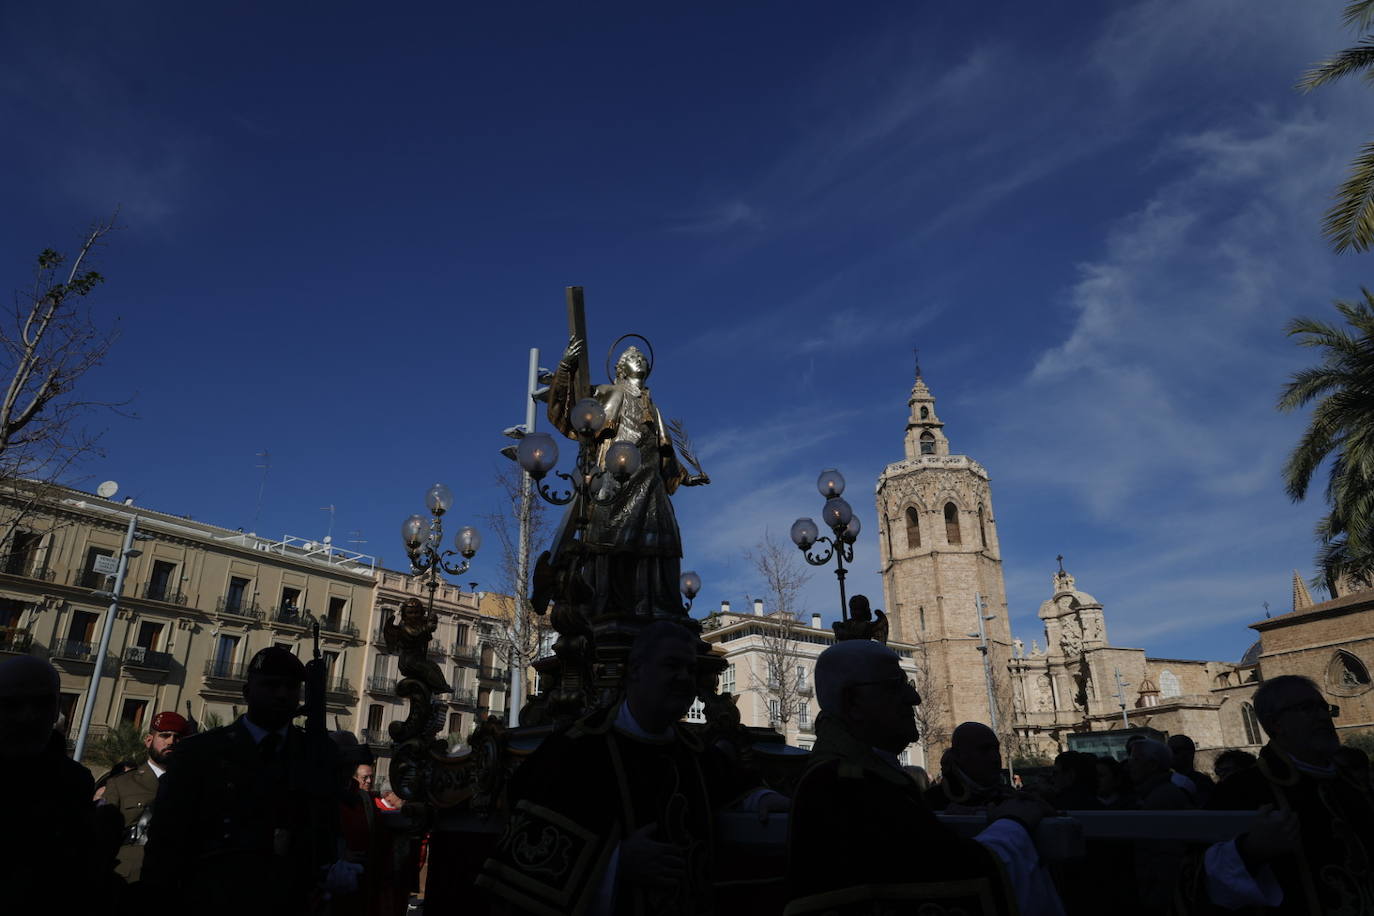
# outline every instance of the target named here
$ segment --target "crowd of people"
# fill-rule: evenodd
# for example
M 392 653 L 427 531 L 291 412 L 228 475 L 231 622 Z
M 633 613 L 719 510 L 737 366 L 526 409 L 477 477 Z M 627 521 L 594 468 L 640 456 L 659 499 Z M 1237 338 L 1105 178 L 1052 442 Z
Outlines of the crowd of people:
M 819 656 L 814 680 L 821 711 L 805 775 L 784 794 L 767 786 L 750 755 L 724 740 L 711 743 L 681 721 L 698 692 L 698 637 L 680 624 L 664 621 L 645 626 L 629 655 L 622 700 L 546 738 L 511 777 L 504 828 L 457 912 L 665 916 L 733 912 L 1042 914 L 1081 913 L 1374 913 L 1374 807 L 1367 756 L 1340 745 L 1326 700 L 1312 681 L 1287 675 L 1263 682 L 1253 705 L 1270 741 L 1257 755 L 1231 750 L 1217 757 L 1211 775 L 1196 769 L 1194 743 L 1185 736 L 1132 739 L 1125 762 L 1069 751 L 1018 787 L 1007 783 L 997 734 L 978 722 L 959 725 L 934 777 L 900 763 L 899 754 L 918 737 L 915 710 L 921 699 L 891 650 L 867 639 L 838 642 Z M 47 662 L 24 655 L 0 663 L 0 757 L 21 791 L 12 796 L 0 850 L 11 902 L 30 894 L 32 904 L 12 912 L 144 913 L 168 904 L 207 914 L 401 914 L 420 883 L 424 851 L 399 797 L 374 791 L 373 760 L 351 736 L 296 728 L 306 670 L 290 651 L 273 647 L 258 653 L 248 667 L 245 714 L 230 725 L 200 733 L 175 711 L 156 714 L 145 737 L 146 757 L 96 783 L 87 769 L 68 758 L 57 722 L 58 674 Z M 1042 819 L 1063 812 L 1192 810 L 1253 812 L 1237 835 L 1207 844 L 1154 834 L 1128 842 L 1089 844 L 1086 859 L 1042 862 L 1035 835 Z M 789 818 L 785 868 L 753 877 L 753 896 L 720 877 L 716 813 L 733 810 Z M 939 814 L 982 814 L 987 824 L 972 839 L 957 835 Z

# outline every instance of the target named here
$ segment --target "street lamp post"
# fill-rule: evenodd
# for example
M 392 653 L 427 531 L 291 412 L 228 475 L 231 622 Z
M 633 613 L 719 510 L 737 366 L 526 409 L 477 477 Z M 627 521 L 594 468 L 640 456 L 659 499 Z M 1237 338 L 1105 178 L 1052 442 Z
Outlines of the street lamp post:
M 451 508 L 454 497 L 450 488 L 441 483 L 435 483 L 426 494 L 426 504 L 431 516 L 429 520 L 418 514 L 410 515 L 402 525 L 402 538 L 413 573 L 427 575 L 426 587 L 429 591 L 429 612 L 433 613 L 435 593 L 439 584 L 439 572 L 458 576 L 469 570 L 469 561 L 480 548 L 481 536 L 471 525 L 460 528 L 454 539 L 455 550 L 442 550 L 442 517 Z M 448 559 L 455 556 L 462 556 L 461 562 L 455 563 Z
M 819 525 L 809 517 L 798 518 L 792 525 L 790 535 L 794 543 L 803 553 L 808 563 L 815 566 L 825 566 L 833 557 L 836 562 L 836 575 L 839 584 L 841 620 L 848 621 L 848 609 L 845 586 L 846 562 L 853 563 L 853 545 L 859 534 L 861 526 L 850 505 L 841 497 L 845 487 L 845 480 L 838 470 L 832 468 L 822 471 L 817 482 L 817 490 L 826 500 L 822 509 L 822 520 L 831 531 L 831 536 L 820 536 Z M 823 553 L 812 553 L 812 548 L 819 544 L 827 545 Z
M 94 712 L 106 655 L 112 635 L 114 621 L 119 609 L 119 602 L 130 559 L 141 555 L 142 551 L 133 547 L 133 541 L 151 539 L 149 535 L 137 534 L 137 513 L 131 513 L 122 545 L 112 592 L 97 591 L 94 595 L 110 599 L 94 664 L 90 687 L 87 694 L 73 756 L 74 761 L 80 762 L 83 757 Z

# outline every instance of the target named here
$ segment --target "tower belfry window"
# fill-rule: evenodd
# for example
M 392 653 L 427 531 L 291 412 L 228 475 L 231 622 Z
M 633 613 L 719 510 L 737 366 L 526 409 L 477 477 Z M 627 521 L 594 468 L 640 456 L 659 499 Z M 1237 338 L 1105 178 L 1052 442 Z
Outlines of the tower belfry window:
M 950 501 L 944 508 L 944 513 L 947 544 L 958 545 L 962 543 L 957 507 Z
M 920 547 L 921 543 L 918 512 L 915 507 L 908 507 L 905 513 L 907 544 L 908 549 L 914 549 Z
M 927 430 L 921 433 L 920 438 L 920 453 L 923 455 L 931 455 L 935 454 L 935 438 L 931 432 Z
M 985 512 L 984 507 L 980 505 L 977 512 L 978 523 L 981 547 L 987 548 L 988 544 L 987 540 L 985 522 Z
M 922 406 L 920 409 L 920 419 L 925 420 L 929 418 L 929 408 L 926 406 Z

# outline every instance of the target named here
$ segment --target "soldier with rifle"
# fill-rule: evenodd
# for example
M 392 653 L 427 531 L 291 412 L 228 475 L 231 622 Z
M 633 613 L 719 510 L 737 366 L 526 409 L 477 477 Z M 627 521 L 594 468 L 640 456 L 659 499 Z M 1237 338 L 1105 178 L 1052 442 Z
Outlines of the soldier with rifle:
M 316 643 L 315 658 L 306 666 L 286 648 L 273 646 L 260 651 L 250 660 L 244 694 L 248 712 L 231 724 L 193 736 L 180 745 L 160 783 L 145 854 L 143 880 L 192 911 L 207 914 L 300 914 L 323 911 L 330 894 L 356 886 L 358 866 L 339 860 L 337 753 L 324 728 L 323 694 L 325 671 Z M 308 685 L 305 730 L 291 724 L 301 710 L 302 685 Z

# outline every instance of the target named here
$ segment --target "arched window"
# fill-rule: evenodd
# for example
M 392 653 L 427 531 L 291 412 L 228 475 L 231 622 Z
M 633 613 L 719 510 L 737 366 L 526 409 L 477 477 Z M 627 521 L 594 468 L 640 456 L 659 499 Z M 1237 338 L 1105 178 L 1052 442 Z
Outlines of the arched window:
M 913 507 L 908 507 L 905 513 L 907 544 L 908 549 L 913 549 L 921 547 L 921 543 L 918 511 Z
M 980 505 L 977 511 L 978 522 L 980 539 L 980 543 L 983 548 L 987 548 L 988 544 L 987 541 L 985 523 L 985 512 L 984 507 Z
M 919 606 L 918 610 L 919 612 L 919 622 L 921 631 L 925 631 L 926 627 L 926 614 L 924 606 Z
M 929 408 L 926 406 L 922 406 L 920 409 L 920 418 L 924 420 L 929 418 Z
M 1371 686 L 1371 679 L 1368 669 L 1359 657 L 1347 650 L 1337 650 L 1331 658 L 1326 671 L 1326 690 L 1340 696 L 1356 696 L 1369 690 Z
M 1158 681 L 1160 690 L 1160 696 L 1163 698 L 1176 697 L 1181 696 L 1181 685 L 1178 677 L 1167 669 L 1161 671 Z
M 1257 745 L 1263 743 L 1261 730 L 1253 706 L 1249 703 L 1244 703 L 1241 708 L 1241 712 L 1247 745 Z
M 962 543 L 957 507 L 951 502 L 945 505 L 944 512 L 947 544 L 958 545 Z
M 923 455 L 931 455 L 935 454 L 935 438 L 931 432 L 927 430 L 921 433 L 920 438 L 920 453 Z

